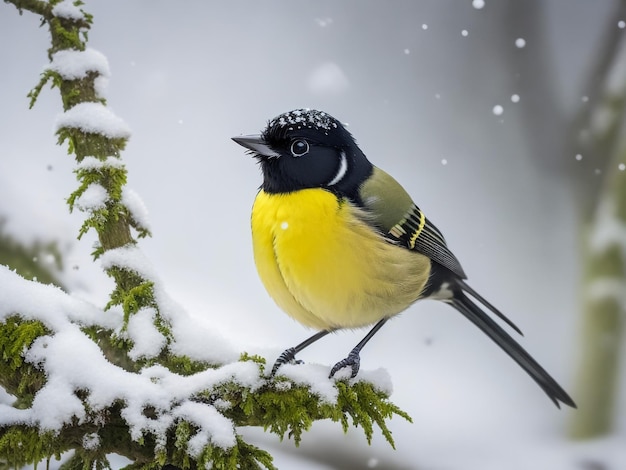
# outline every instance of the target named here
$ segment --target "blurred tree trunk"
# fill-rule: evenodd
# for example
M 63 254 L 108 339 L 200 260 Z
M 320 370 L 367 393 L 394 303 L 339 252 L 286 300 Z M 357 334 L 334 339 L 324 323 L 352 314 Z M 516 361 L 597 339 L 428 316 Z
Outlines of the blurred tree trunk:
M 582 333 L 575 396 L 580 409 L 572 415 L 570 434 L 573 438 L 592 438 L 612 432 L 617 394 L 617 380 L 622 349 L 626 302 L 626 171 L 620 169 L 626 160 L 626 140 L 608 166 L 605 183 L 594 211 L 582 222 L 583 244 L 581 249 L 583 264 L 582 289 Z
M 524 125 L 529 149 L 539 168 L 570 179 L 573 198 L 579 210 L 579 232 L 581 269 L 580 300 L 582 318 L 575 389 L 572 395 L 580 408 L 572 414 L 569 433 L 572 438 L 593 438 L 610 432 L 613 427 L 620 359 L 624 340 L 624 313 L 626 309 L 626 167 L 626 113 L 624 107 L 626 84 L 624 31 L 617 26 L 619 21 L 626 17 L 626 0 L 619 0 L 609 19 L 595 57 L 590 60 L 590 70 L 586 86 L 579 95 L 588 97 L 575 117 L 567 116 L 559 108 L 554 92 L 557 86 L 552 59 L 548 54 L 546 31 L 541 27 L 545 5 L 537 2 L 509 2 L 502 13 L 501 35 L 507 41 L 501 41 L 498 52 L 513 73 L 515 86 L 524 99 Z M 533 38 L 521 53 L 512 54 L 509 46 L 513 36 Z
M 612 432 L 616 405 L 618 376 L 624 341 L 624 313 L 626 309 L 626 75 L 623 65 L 626 60 L 626 45 L 621 33 L 615 26 L 626 12 L 626 2 L 622 1 L 609 31 L 596 69 L 592 75 L 590 89 L 593 93 L 593 100 L 576 123 L 574 142 L 587 164 L 579 166 L 577 193 L 586 199 L 579 201 L 581 228 L 581 249 L 583 265 L 581 284 L 582 321 L 580 353 L 575 394 L 581 408 L 573 415 L 569 432 L 572 437 L 580 439 L 597 437 Z

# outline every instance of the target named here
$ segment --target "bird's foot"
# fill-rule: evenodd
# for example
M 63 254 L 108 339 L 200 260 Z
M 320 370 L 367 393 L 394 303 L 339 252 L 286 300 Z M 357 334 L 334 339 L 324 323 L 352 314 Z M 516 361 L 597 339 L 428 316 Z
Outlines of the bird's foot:
M 274 364 L 271 372 L 270 377 L 273 377 L 281 366 L 288 363 L 297 364 L 302 364 L 303 361 L 295 359 L 296 349 L 292 347 L 287 349 L 282 353 L 280 355 Z
M 354 378 L 358 373 L 360 366 L 360 356 L 358 351 L 352 350 L 345 359 L 341 360 L 333 366 L 329 375 L 329 378 L 331 378 L 340 370 L 345 367 L 351 367 L 351 378 Z

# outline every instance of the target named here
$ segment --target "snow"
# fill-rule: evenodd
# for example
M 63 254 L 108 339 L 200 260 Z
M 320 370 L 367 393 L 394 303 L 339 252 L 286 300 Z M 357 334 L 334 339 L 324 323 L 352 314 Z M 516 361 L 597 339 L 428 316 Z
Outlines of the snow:
M 208 406 L 204 404 L 187 402 L 176 408 L 174 416 L 178 418 L 183 418 L 195 424 L 201 429 L 207 431 L 201 431 L 191 437 L 188 443 L 190 455 L 195 457 L 199 455 L 203 447 L 207 445 L 210 441 L 215 445 L 222 448 L 227 449 L 236 444 L 235 439 L 233 426 L 232 422 L 219 413 L 213 406 Z
M 108 194 L 105 188 L 101 185 L 97 183 L 91 183 L 75 202 L 76 206 L 81 210 L 86 211 L 92 211 L 104 208 L 108 199 Z
M 154 322 L 156 315 L 156 311 L 152 308 L 145 308 L 132 315 L 129 320 L 126 331 L 129 339 L 133 342 L 133 346 L 129 353 L 129 357 L 134 360 L 146 358 L 156 357 L 166 345 L 166 339 L 160 331 L 156 327 Z
M 473 0 L 472 3 L 473 8 L 477 9 L 478 10 L 484 8 L 485 4 L 484 0 Z
M 130 245 L 106 251 L 100 259 L 103 270 L 107 270 L 115 267 L 128 270 L 135 273 L 148 280 L 156 280 L 158 277 L 151 263 L 140 249 L 135 245 Z
M 53 330 L 60 330 L 68 326 L 71 321 L 84 326 L 99 325 L 113 329 L 120 325 L 122 317 L 109 313 L 103 316 L 101 310 L 87 302 L 67 295 L 59 287 L 24 280 L 4 266 L 0 266 L 0 284 L 5 292 L 12 294 L 0 296 L 0 321 L 17 312 L 26 320 L 40 320 L 49 328 Z M 46 309 L 42 309 L 42 305 L 46 305 Z
M 464 37 L 467 37 L 468 35 L 468 31 L 464 29 L 464 30 L 461 31 L 461 35 Z
M 524 48 L 526 45 L 526 40 L 522 38 L 517 38 L 515 41 L 515 46 L 520 49 Z
M 607 299 L 614 299 L 618 304 L 622 306 L 626 313 L 626 290 L 623 279 L 600 278 L 594 281 L 591 284 L 587 286 L 587 295 L 590 300 L 595 300 L 597 301 Z
M 76 170 L 99 170 L 107 167 L 121 169 L 126 168 L 123 162 L 120 158 L 112 156 L 107 157 L 104 161 L 96 157 L 90 156 L 85 156 L 81 162 L 76 165 Z
M 122 193 L 122 202 L 127 208 L 129 210 L 132 217 L 139 225 L 141 227 L 150 231 L 150 225 L 147 208 L 139 195 L 133 190 L 125 186 Z
M 518 103 L 520 100 L 520 96 L 518 94 L 515 94 L 511 95 L 511 101 L 514 103 Z
M 622 262 L 626 263 L 626 223 L 618 217 L 615 204 L 610 197 L 605 197 L 599 204 L 596 210 L 594 225 L 590 235 L 589 244 L 592 251 L 600 255 L 612 247 L 616 246 L 620 248 L 622 256 Z M 626 312 L 626 292 L 623 279 L 618 277 L 605 277 L 596 280 L 589 286 L 587 294 L 590 298 L 596 300 L 607 299 L 613 299 L 617 301 Z
M 620 41 L 616 55 L 618 56 L 614 61 L 606 79 L 605 88 L 605 93 L 612 95 L 621 96 L 624 92 L 626 77 L 626 64 L 624 63 L 626 60 L 626 44 Z M 605 107 L 610 107 L 611 104 L 610 100 L 606 100 Z
M 110 71 L 107 59 L 102 53 L 94 49 L 87 48 L 83 51 L 75 50 L 62 50 L 55 53 L 50 64 L 47 68 L 56 72 L 64 79 L 71 80 L 82 79 L 86 77 L 89 72 L 94 72 L 106 78 L 110 77 Z
M 497 116 L 498 116 L 502 115 L 504 110 L 502 106 L 500 105 L 495 105 L 492 110 L 493 114 Z
M 626 261 L 626 223 L 618 218 L 617 211 L 615 204 L 610 197 L 605 197 L 599 204 L 596 210 L 594 227 L 590 237 L 590 246 L 592 251 L 596 253 L 602 253 L 614 245 L 621 247 L 623 259 Z
M 52 10 L 52 14 L 57 17 L 69 19 L 74 20 L 84 20 L 84 15 L 78 7 L 74 5 L 74 0 L 63 0 L 54 6 Z
M 236 360 L 239 356 L 239 352 L 223 337 L 216 330 L 208 331 L 198 327 L 198 323 L 186 314 L 182 313 L 183 309 L 167 294 L 152 264 L 137 246 L 133 245 L 106 251 L 100 258 L 102 268 L 106 270 L 115 267 L 129 270 L 138 274 L 143 278 L 153 282 L 154 295 L 160 310 L 161 316 L 167 321 L 171 322 L 174 341 L 169 347 L 172 353 L 187 356 L 194 360 L 207 361 L 213 363 L 225 363 Z M 158 347 L 154 344 L 142 344 L 136 352 L 153 351 Z M 152 337 L 154 341 L 160 341 L 157 335 L 153 333 Z
M 295 384 L 307 387 L 317 396 L 323 401 L 329 403 L 334 403 L 337 398 L 337 390 L 334 383 L 339 380 L 344 380 L 348 379 L 350 383 L 363 381 L 371 383 L 378 390 L 391 395 L 393 391 L 393 388 L 389 374 L 385 369 L 378 369 L 373 371 L 361 370 L 356 378 L 350 379 L 350 368 L 345 368 L 338 371 L 333 380 L 329 380 L 328 376 L 330 369 L 327 365 L 312 364 L 285 364 L 280 367 L 276 375 L 279 377 L 286 377 Z
M 113 139 L 118 138 L 129 138 L 131 133 L 129 128 L 125 122 L 117 116 L 107 107 L 101 103 L 93 102 L 84 102 L 76 105 L 60 115 L 57 119 L 55 127 L 55 131 L 65 127 L 79 129 L 86 133 L 97 133 Z
M 84 435 L 82 441 L 82 446 L 87 450 L 95 450 L 99 448 L 100 444 L 100 438 L 98 434 L 94 432 L 95 433 L 89 433 Z

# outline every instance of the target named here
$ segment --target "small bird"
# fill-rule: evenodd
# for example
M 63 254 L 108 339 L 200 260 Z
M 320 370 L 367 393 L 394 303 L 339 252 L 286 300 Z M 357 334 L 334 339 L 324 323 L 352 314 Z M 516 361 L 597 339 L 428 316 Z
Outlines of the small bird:
M 394 178 L 370 162 L 341 122 L 324 112 L 310 109 L 297 109 L 282 114 L 269 121 L 262 134 L 233 137 L 234 141 L 244 147 L 259 161 L 263 176 L 263 182 L 253 204 L 251 219 L 254 258 L 260 278 L 271 297 L 291 317 L 318 332 L 301 343 L 284 351 L 274 363 L 272 377 L 284 363 L 296 362 L 295 355 L 329 333 L 342 329 L 374 326 L 345 358 L 332 367 L 329 378 L 347 366 L 354 378 L 360 370 L 360 351 L 387 321 L 421 299 L 436 299 L 451 305 L 485 333 L 528 373 L 556 405 L 576 406 L 568 394 L 484 309 L 488 310 L 521 335 L 520 329 L 465 282 L 466 275 L 455 255 L 450 251 L 442 234 Z

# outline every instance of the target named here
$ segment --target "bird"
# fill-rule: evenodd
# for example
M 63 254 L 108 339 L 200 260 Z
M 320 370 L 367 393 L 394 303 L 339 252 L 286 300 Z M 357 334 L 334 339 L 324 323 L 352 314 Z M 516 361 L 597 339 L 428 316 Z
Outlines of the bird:
M 574 401 L 546 370 L 489 315 L 498 318 L 520 335 L 522 330 L 466 283 L 467 276 L 456 256 L 449 249 L 442 233 L 426 216 L 396 179 L 370 162 L 344 124 L 324 111 L 304 108 L 289 111 L 270 119 L 261 134 L 231 137 L 259 162 L 263 178 L 252 207 L 251 224 L 254 259 L 261 282 L 277 305 L 295 320 L 317 332 L 296 346 L 288 348 L 277 358 L 270 375 L 274 376 L 283 364 L 302 362 L 296 359 L 297 354 L 329 333 L 344 329 L 372 327 L 362 340 L 330 370 L 329 378 L 348 367 L 352 379 L 359 373 L 361 350 L 389 319 L 399 314 L 419 300 L 428 299 L 439 300 L 453 307 L 486 334 L 524 370 L 559 408 L 561 403 L 576 408 Z

